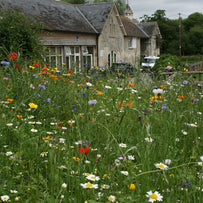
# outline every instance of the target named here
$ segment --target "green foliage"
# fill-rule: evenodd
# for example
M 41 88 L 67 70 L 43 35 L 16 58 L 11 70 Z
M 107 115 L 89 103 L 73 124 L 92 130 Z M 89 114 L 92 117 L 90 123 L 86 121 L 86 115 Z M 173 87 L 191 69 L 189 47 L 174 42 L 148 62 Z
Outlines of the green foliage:
M 178 78 L 174 78 L 173 85 L 169 85 L 164 81 L 156 81 L 147 74 L 136 74 L 134 78 L 130 80 L 126 75 L 120 79 L 108 75 L 105 79 L 101 76 L 67 74 L 67 70 L 62 70 L 60 75 L 55 68 L 48 67 L 47 71 L 41 69 L 37 66 L 31 66 L 21 63 L 21 71 L 10 65 L 7 71 L 0 69 L 1 78 L 0 83 L 1 88 L 0 103 L 0 179 L 0 196 L 8 195 L 11 202 L 62 202 L 66 203 L 99 202 L 107 202 L 110 195 L 116 196 L 116 201 L 123 202 L 148 202 L 146 195 L 148 191 L 158 191 L 163 197 L 163 202 L 202 202 L 202 168 L 198 163 L 202 163 L 200 156 L 202 156 L 202 105 L 200 100 L 202 96 L 202 91 L 190 83 L 183 85 L 183 81 L 188 77 L 178 74 Z M 87 154 L 81 154 L 78 149 L 80 146 L 79 141 L 88 140 L 90 148 Z M 165 163 L 165 159 L 170 159 L 171 163 L 166 171 L 155 167 L 155 163 Z M 88 182 L 99 185 L 97 189 L 83 189 L 81 185 Z M 93 181 L 87 179 L 86 173 L 94 174 L 101 179 Z M 161 95 L 154 96 L 153 88 L 164 88 Z M 96 104 L 88 105 L 88 100 L 97 100 Z M 30 102 L 36 104 L 35 108 L 29 107 Z M 45 85 L 46 89 L 41 89 L 38 84 Z M 127 171 L 129 175 L 123 175 L 121 171 Z M 102 189 L 104 183 L 110 189 Z M 33 65 L 33 60 L 27 62 Z M 75 104 L 75 111 L 71 106 Z M 128 186 L 134 185 L 133 189 Z M 46 98 L 50 98 L 49 103 Z M 175 59 L 171 57 L 171 61 Z
M 0 39 L 1 54 L 3 58 L 11 51 L 18 53 L 22 56 L 41 58 L 42 50 L 42 46 L 39 37 L 38 32 L 39 34 L 39 30 L 37 25 L 31 24 L 27 18 L 21 14 L 10 11 L 2 11 L 1 14 L 2 18 L 0 20 Z
M 199 13 L 194 13 L 189 16 L 185 19 L 176 19 L 172 20 L 167 18 L 166 19 L 165 10 L 158 10 L 151 16 L 145 15 L 141 17 L 141 21 L 144 22 L 157 21 L 162 36 L 161 45 L 160 49 L 162 54 L 166 54 L 179 55 L 179 42 L 181 39 L 181 47 L 182 55 L 189 55 L 202 54 L 203 52 L 203 27 L 202 29 L 203 21 L 203 14 Z M 181 26 L 181 30 L 179 30 L 179 26 Z
M 172 67 L 171 71 L 173 72 L 174 71 L 180 70 L 182 65 L 180 64 L 182 64 L 179 57 L 178 57 L 174 55 L 166 54 L 162 54 L 158 60 L 156 62 L 155 66 L 153 68 L 153 72 L 157 73 L 158 72 L 165 72 L 167 68 L 167 66 L 171 66 Z

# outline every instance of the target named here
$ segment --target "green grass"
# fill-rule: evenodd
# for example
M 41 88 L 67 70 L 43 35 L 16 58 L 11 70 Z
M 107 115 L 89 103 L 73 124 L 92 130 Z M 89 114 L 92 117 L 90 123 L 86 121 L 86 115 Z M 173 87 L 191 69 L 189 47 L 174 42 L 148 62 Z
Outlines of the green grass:
M 79 203 L 109 202 L 108 198 L 113 194 L 118 202 L 136 202 L 141 203 L 150 201 L 146 196 L 148 191 L 158 191 L 163 197 L 163 202 L 202 202 L 203 178 L 201 162 L 202 150 L 202 89 L 191 85 L 189 80 L 184 86 L 185 76 L 175 79 L 171 84 L 161 81 L 151 80 L 149 75 L 145 79 L 143 74 L 135 73 L 133 83 L 126 77 L 118 78 L 114 75 L 109 75 L 105 78 L 101 75 L 68 75 L 66 71 L 58 72 L 54 69 L 49 67 L 48 74 L 42 74 L 41 68 L 21 64 L 22 70 L 16 69 L 13 64 L 8 67 L 1 67 L 0 89 L 0 165 L 0 196 L 9 195 L 9 201 L 51 203 L 56 202 L 74 202 Z M 88 141 L 90 149 L 86 155 L 79 152 L 79 141 L 83 142 Z M 166 171 L 155 167 L 155 163 L 165 163 L 165 159 L 170 159 L 171 163 Z M 80 185 L 89 182 L 99 185 L 97 189 L 85 189 Z M 154 97 L 153 89 L 163 85 L 164 94 Z M 85 173 L 89 173 L 99 177 L 99 180 L 94 182 L 86 178 Z M 89 100 L 97 100 L 96 104 L 88 105 Z M 34 103 L 38 108 L 30 108 L 29 103 Z M 101 189 L 104 184 L 108 185 L 110 189 Z M 144 138 L 153 138 L 152 142 L 148 142 Z M 129 175 L 123 175 L 121 171 L 127 171 Z M 43 85 L 46 89 L 41 89 L 38 85 Z M 135 184 L 135 188 L 130 188 L 131 184 Z M 6 153 L 12 151 L 12 156 Z M 129 156 L 134 157 L 132 161 Z M 15 194 L 12 190 L 17 190 Z M 98 196 L 99 191 L 102 195 Z

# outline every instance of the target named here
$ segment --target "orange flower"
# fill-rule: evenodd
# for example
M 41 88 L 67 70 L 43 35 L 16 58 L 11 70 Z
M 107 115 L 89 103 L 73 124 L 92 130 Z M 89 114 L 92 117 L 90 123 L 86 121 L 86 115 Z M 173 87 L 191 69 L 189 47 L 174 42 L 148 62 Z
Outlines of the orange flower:
M 129 86 L 133 87 L 134 85 L 135 87 L 135 83 L 129 83 Z
M 162 85 L 161 86 L 160 85 L 161 89 L 165 89 L 163 88 L 166 87 L 166 85 Z
M 96 91 L 98 95 L 102 95 L 103 93 L 100 91 Z
M 50 138 L 50 136 L 46 136 L 48 137 L 44 137 L 41 139 L 45 140 L 49 140 Z
M 7 99 L 8 102 L 11 103 L 13 102 L 13 99 Z
M 118 106 L 117 107 L 120 111 L 121 109 L 125 103 L 126 102 L 119 102 Z
M 178 98 L 181 99 L 185 99 L 185 96 L 181 95 L 179 95 Z
M 85 118 L 85 116 L 81 113 L 80 112 L 80 117 L 83 118 Z
M 130 101 L 129 100 L 128 105 L 131 109 L 133 107 L 133 103 L 134 102 Z
M 22 118 L 22 115 L 17 115 L 17 118 Z

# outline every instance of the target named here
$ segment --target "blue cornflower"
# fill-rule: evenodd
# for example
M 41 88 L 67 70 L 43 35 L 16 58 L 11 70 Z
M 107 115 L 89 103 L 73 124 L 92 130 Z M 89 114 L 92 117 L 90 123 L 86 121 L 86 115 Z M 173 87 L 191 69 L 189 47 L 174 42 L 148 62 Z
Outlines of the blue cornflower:
M 144 81 L 140 78 L 139 79 L 140 81 Z
M 40 94 L 33 94 L 37 97 L 40 97 Z
M 162 107 L 162 110 L 167 110 L 168 108 L 165 103 Z
M 184 84 L 188 84 L 188 81 L 184 80 L 183 83 Z
M 38 75 L 37 74 L 33 74 L 34 77 L 37 78 L 38 78 Z
M 89 100 L 88 103 L 90 105 L 96 104 L 97 102 L 97 100 Z
M 1 64 L 7 66 L 11 65 L 10 64 L 9 62 L 5 61 L 1 61 Z
M 50 103 L 51 99 L 49 98 L 46 99 L 42 101 Z
M 75 111 L 76 109 L 75 105 L 72 105 L 73 110 Z
M 39 87 L 39 88 L 44 89 L 46 89 L 45 86 L 40 84 Z
M 83 95 L 86 99 L 86 95 L 85 92 L 83 92 Z

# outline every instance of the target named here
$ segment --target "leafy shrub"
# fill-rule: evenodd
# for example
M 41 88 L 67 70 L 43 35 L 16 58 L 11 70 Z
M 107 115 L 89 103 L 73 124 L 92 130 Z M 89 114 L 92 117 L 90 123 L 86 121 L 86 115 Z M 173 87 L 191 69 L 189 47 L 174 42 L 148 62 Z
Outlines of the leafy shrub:
M 183 64 L 181 63 L 180 59 L 176 56 L 175 56 L 168 54 L 164 54 L 162 55 L 161 55 L 160 59 L 156 61 L 156 63 L 154 67 L 153 68 L 153 72 L 163 72 L 167 71 L 167 67 L 169 66 L 173 68 L 169 71 L 175 71 L 180 70 Z
M 2 17 L 0 20 L 0 45 L 1 51 L 0 51 L 2 59 L 6 58 L 8 54 L 12 51 L 17 52 L 15 53 L 20 53 L 21 56 L 28 57 L 30 58 L 35 57 L 35 59 L 41 57 L 42 50 L 42 46 L 38 35 L 39 27 L 38 25 L 31 24 L 29 21 L 24 15 L 17 13 L 9 11 L 2 11 L 0 14 Z

